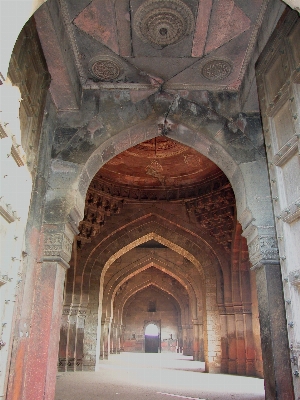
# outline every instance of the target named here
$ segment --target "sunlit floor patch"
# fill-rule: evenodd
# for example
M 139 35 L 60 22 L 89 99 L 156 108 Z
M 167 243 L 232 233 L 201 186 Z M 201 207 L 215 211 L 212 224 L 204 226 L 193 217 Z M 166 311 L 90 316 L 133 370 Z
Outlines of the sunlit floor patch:
M 110 355 L 109 360 L 100 360 L 97 371 L 88 371 L 59 373 L 56 392 L 55 400 L 80 400 L 84 399 L 93 400 L 110 400 L 114 399 L 129 400 L 138 400 L 142 399 L 153 400 L 173 399 L 202 400 L 265 400 L 264 383 L 262 379 L 230 375 L 205 373 L 204 363 L 197 361 L 192 361 L 191 357 L 184 356 L 176 353 L 122 353 Z
M 167 393 L 161 392 L 157 392 L 157 394 L 160 394 L 169 396 L 179 398 L 185 399 L 198 400 L 205 400 L 207 399 L 203 399 L 192 397 L 183 396 L 174 394 Z

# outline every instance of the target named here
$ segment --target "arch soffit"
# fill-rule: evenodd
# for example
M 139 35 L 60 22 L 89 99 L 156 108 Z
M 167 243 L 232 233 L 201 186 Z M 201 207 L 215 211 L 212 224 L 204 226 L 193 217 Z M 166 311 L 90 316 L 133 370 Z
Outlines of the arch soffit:
M 157 207 L 150 206 L 149 208 L 144 207 L 136 210 L 133 221 L 128 222 L 128 216 L 122 213 L 116 216 L 112 216 L 106 223 L 99 234 L 91 243 L 87 243 L 84 251 L 89 255 L 86 258 L 86 263 L 95 258 L 95 254 L 100 246 L 108 246 L 105 241 L 110 242 L 123 235 L 123 231 L 131 230 L 145 223 L 149 220 L 158 221 L 158 223 L 172 230 L 181 232 L 182 236 L 187 237 L 191 242 L 196 241 L 200 244 L 201 243 L 211 252 L 215 253 L 224 274 L 226 274 L 228 269 L 230 268 L 228 258 L 224 253 L 224 249 L 212 236 L 205 232 L 202 228 L 183 219 L 179 220 L 176 215 L 170 213 Z M 119 228 L 115 229 L 116 224 L 115 220 L 112 221 L 113 218 L 118 218 L 118 224 Z
M 220 167 L 230 181 L 235 194 L 238 220 L 245 230 L 249 225 L 256 226 L 274 226 L 272 205 L 270 195 L 266 161 L 264 156 L 255 156 L 252 161 L 235 160 L 230 154 L 230 142 L 224 148 L 214 137 L 217 131 L 211 136 L 201 132 L 200 128 L 197 133 L 184 125 L 176 124 L 176 131 L 169 134 L 170 138 L 189 146 L 203 154 Z M 153 127 L 151 132 L 141 133 L 142 126 L 140 124 L 115 135 L 100 145 L 88 159 L 83 166 L 60 160 L 52 160 L 52 168 L 51 189 L 47 189 L 54 192 L 49 194 L 48 198 L 56 197 L 55 190 L 62 202 L 66 195 L 66 178 L 59 175 L 66 163 L 69 172 L 68 176 L 72 182 L 72 191 L 68 191 L 68 203 L 71 208 L 68 214 L 77 215 L 76 220 L 77 225 L 83 216 L 84 201 L 88 188 L 94 176 L 105 163 L 118 154 L 135 145 L 157 136 L 157 124 Z M 264 207 L 261 207 L 260 198 L 265 198 Z M 71 170 L 73 170 L 73 179 L 71 175 Z M 259 175 L 259 183 L 257 178 Z
M 203 289 L 198 286 L 194 284 L 196 283 L 189 279 L 189 275 L 184 275 L 180 267 L 173 262 L 165 259 L 155 254 L 144 256 L 139 258 L 133 259 L 131 264 L 121 270 L 118 271 L 117 274 L 110 279 L 105 286 L 104 293 L 108 299 L 114 292 L 118 290 L 121 285 L 129 279 L 135 275 L 153 266 L 154 267 L 178 281 L 189 294 L 196 293 Z
M 156 217 L 156 215 L 150 214 L 139 219 L 116 231 L 110 236 L 97 244 L 90 253 L 83 268 L 82 275 L 89 275 L 92 270 L 94 275 L 98 266 L 98 273 L 103 278 L 111 264 L 123 254 L 129 251 L 139 245 L 153 239 L 182 255 L 199 268 L 200 264 L 198 260 L 199 254 L 205 255 L 209 261 L 206 266 L 202 261 L 200 273 L 203 274 L 202 269 L 203 267 L 209 276 L 212 272 L 211 266 L 213 263 L 214 270 L 217 275 L 224 276 L 229 275 L 229 266 L 222 265 L 219 258 L 211 247 L 200 238 L 187 232 L 179 226 L 172 223 L 166 228 L 166 221 Z M 120 247 L 121 239 L 125 241 Z M 99 259 L 104 261 L 99 265 Z M 105 251 L 105 255 L 101 254 Z M 188 252 L 185 248 L 189 249 Z
M 151 280 L 149 281 L 140 283 L 140 285 L 136 285 L 130 292 L 128 292 L 126 296 L 122 299 L 122 303 L 120 305 L 120 311 L 119 315 L 123 316 L 124 308 L 126 308 L 126 304 L 130 299 L 133 296 L 138 292 L 139 292 L 145 289 L 150 286 L 154 286 L 161 290 L 165 295 L 167 294 L 173 298 L 177 307 L 178 310 L 180 310 L 182 317 L 184 314 L 185 306 L 186 305 L 182 303 L 181 299 L 178 299 L 174 293 L 170 292 L 163 287 L 159 282 L 155 282 Z
M 155 267 L 162 272 L 177 280 L 185 290 L 189 298 L 191 309 L 193 310 L 193 314 L 195 314 L 197 310 L 197 303 L 200 308 L 202 301 L 201 296 L 197 295 L 194 289 L 189 281 L 185 278 L 169 271 L 165 263 L 164 266 L 160 265 L 160 261 L 153 259 L 148 259 L 149 263 L 142 266 L 136 266 L 129 276 L 124 277 L 120 277 L 111 288 L 111 290 L 104 290 L 103 298 L 104 302 L 102 308 L 102 312 L 105 312 L 107 306 L 107 313 L 110 309 L 112 313 L 113 304 L 115 297 L 117 291 L 123 284 L 151 267 Z M 179 272 L 177 267 L 177 273 Z
M 202 278 L 205 286 L 205 280 L 210 279 L 217 280 L 217 293 L 218 303 L 222 304 L 224 300 L 223 287 L 223 280 L 226 287 L 230 287 L 230 277 L 227 273 L 224 278 L 219 262 L 214 253 L 210 252 L 207 257 L 206 263 L 199 262 L 198 258 L 200 254 L 205 254 L 206 248 L 203 249 L 193 242 L 181 237 L 175 241 L 174 231 L 168 230 L 164 227 L 152 223 L 137 227 L 134 231 L 126 232 L 126 243 L 121 249 L 115 250 L 113 242 L 111 245 L 114 250 L 112 252 L 108 252 L 106 247 L 105 261 L 100 275 L 100 270 L 95 277 L 93 273 L 93 280 L 100 276 L 100 299 L 103 295 L 103 287 L 105 275 L 108 269 L 116 259 L 135 247 L 152 239 L 156 240 L 166 246 L 188 259 L 198 270 Z M 91 268 L 86 268 L 82 282 L 82 296 L 83 302 L 87 301 L 89 295 L 85 291 L 89 286 L 89 282 L 91 278 Z M 97 262 L 97 257 L 104 259 L 99 254 L 94 258 L 93 263 Z M 183 243 L 185 248 L 182 246 Z

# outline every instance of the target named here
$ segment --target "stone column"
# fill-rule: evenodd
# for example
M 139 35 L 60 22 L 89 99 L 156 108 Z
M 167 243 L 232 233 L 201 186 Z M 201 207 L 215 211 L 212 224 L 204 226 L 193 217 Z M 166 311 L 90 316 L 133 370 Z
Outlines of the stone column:
M 221 344 L 221 373 L 228 373 L 228 363 L 229 359 L 228 350 L 228 344 L 227 323 L 227 319 L 226 310 L 224 306 L 220 306 L 219 308 L 220 316 L 220 324 Z
M 245 330 L 243 310 L 242 306 L 234 306 L 235 316 L 236 338 L 236 373 L 239 375 L 246 375 L 246 359 L 245 336 Z
M 182 326 L 178 326 L 178 351 L 176 352 L 181 353 L 183 352 L 183 341 L 182 336 L 183 338 L 182 331 Z
M 198 319 L 193 319 L 193 360 L 196 361 L 204 361 L 203 336 L 203 326 L 199 321 Z
M 125 329 L 125 325 L 120 325 L 120 352 L 124 352 L 124 339 Z
M 108 359 L 108 358 L 110 351 L 110 339 L 111 319 L 109 318 L 104 318 L 101 322 L 101 342 L 100 355 L 100 359 Z
M 121 328 L 120 324 L 117 324 L 116 327 L 116 354 L 120 354 L 120 342 Z
M 44 225 L 40 239 L 40 245 L 43 249 L 43 256 L 36 266 L 35 285 L 35 295 L 32 307 L 32 318 L 30 324 L 30 330 L 28 330 L 28 339 L 27 346 L 20 349 L 16 357 L 16 365 L 13 385 L 11 385 L 6 399 L 12 400 L 17 399 L 28 400 L 37 399 L 51 400 L 54 399 L 56 378 L 60 328 L 63 304 L 63 293 L 65 274 L 71 254 L 73 237 L 75 232 L 69 224 L 62 224 L 60 225 Z M 26 368 L 22 368 L 18 363 L 18 356 L 21 363 L 26 359 Z
M 188 355 L 188 326 L 186 325 L 182 325 L 182 340 L 183 344 L 182 347 L 182 351 L 183 355 Z
M 68 338 L 69 324 L 70 304 L 66 305 L 64 305 L 63 309 L 62 320 L 61 318 L 60 338 L 59 345 L 58 364 L 58 370 L 62 372 L 66 371 L 67 363 L 67 356 Z
M 266 399 L 283 400 L 293 400 L 294 396 L 291 367 L 289 352 L 286 315 L 283 294 L 282 279 L 277 246 L 274 230 L 270 228 L 266 228 L 259 230 L 251 226 L 243 231 L 248 241 L 250 260 L 252 264 L 252 268 L 256 273 L 256 279 L 258 303 L 260 321 L 261 341 L 263 361 Z
M 74 368 L 76 372 L 83 369 L 83 364 L 84 354 L 83 350 L 84 336 L 84 330 L 86 314 L 86 307 L 81 306 L 78 310 L 76 328 L 75 350 L 74 359 L 75 357 L 75 364 Z
M 67 346 L 67 357 L 66 370 L 69 371 L 74 371 L 75 369 L 75 357 L 76 335 L 77 325 L 78 305 L 73 304 L 70 310 L 69 319 L 68 339 Z

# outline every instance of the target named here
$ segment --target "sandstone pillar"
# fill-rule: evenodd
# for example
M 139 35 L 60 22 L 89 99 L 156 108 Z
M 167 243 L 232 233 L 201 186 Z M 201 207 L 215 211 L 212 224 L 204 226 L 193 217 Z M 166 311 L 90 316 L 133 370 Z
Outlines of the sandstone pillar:
M 180 353 L 184 352 L 183 351 L 183 339 L 182 326 L 178 326 L 178 348 L 177 352 Z
M 120 354 L 121 350 L 121 325 L 119 324 L 117 324 L 116 331 L 116 353 L 119 354 Z
M 196 361 L 204 361 L 203 337 L 203 326 L 199 321 L 198 319 L 194 319 L 193 322 L 193 360 Z
M 86 307 L 81 306 L 78 310 L 77 316 L 76 327 L 75 351 L 74 355 L 75 361 L 74 369 L 77 370 L 82 370 L 83 368 L 83 362 L 84 354 L 83 350 L 84 338 L 84 330 L 86 314 Z
M 241 307 L 234 307 L 235 309 L 235 315 L 236 337 L 236 373 L 239 375 L 246 375 L 246 356 L 245 339 L 244 322 L 244 318 Z
M 294 400 L 291 366 L 289 351 L 287 329 L 287 325 L 284 302 L 281 271 L 278 254 L 277 243 L 276 238 L 271 233 L 269 228 L 266 233 L 266 229 L 259 235 L 257 229 L 247 229 L 243 232 L 248 239 L 250 260 L 253 266 L 252 268 L 256 273 L 256 279 L 260 326 L 265 385 L 266 399 L 283 400 Z
M 110 328 L 111 323 L 110 318 L 104 318 L 101 322 L 101 338 L 100 359 L 108 359 L 108 358 L 110 351 L 110 332 L 111 326 Z
M 182 351 L 183 355 L 188 355 L 188 327 L 187 325 L 183 325 L 182 328 L 182 343 L 183 341 Z
M 71 253 L 74 231 L 69 224 L 64 224 L 60 225 L 44 225 L 39 244 L 43 249 L 43 255 L 40 261 L 36 264 L 35 287 L 35 295 L 32 307 L 33 312 L 31 321 L 26 334 L 29 339 L 25 345 L 19 347 L 16 357 L 16 364 L 13 384 L 9 388 L 7 398 L 9 400 L 21 399 L 24 400 L 51 400 L 54 398 L 56 378 L 59 337 L 63 304 L 63 293 L 65 273 Z M 26 368 L 22 368 L 22 363 L 26 356 Z
M 221 356 L 222 354 L 221 363 L 221 373 L 228 373 L 228 345 L 227 324 L 227 317 L 225 309 L 225 307 L 223 308 L 220 307 L 220 324 L 221 344 Z
M 236 374 L 237 372 L 237 367 L 236 363 L 237 357 L 236 336 L 236 332 L 235 317 L 232 307 L 230 307 L 231 311 L 227 310 L 227 324 L 228 346 L 228 373 L 231 374 Z
M 68 339 L 69 321 L 70 305 L 65 305 L 63 309 L 63 313 L 61 321 L 60 338 L 59 344 L 58 363 L 58 369 L 61 373 L 66 371 L 67 361 L 67 355 Z
M 125 331 L 125 327 L 124 325 L 120 325 L 120 352 L 124 352 L 124 342 L 125 338 L 124 337 Z

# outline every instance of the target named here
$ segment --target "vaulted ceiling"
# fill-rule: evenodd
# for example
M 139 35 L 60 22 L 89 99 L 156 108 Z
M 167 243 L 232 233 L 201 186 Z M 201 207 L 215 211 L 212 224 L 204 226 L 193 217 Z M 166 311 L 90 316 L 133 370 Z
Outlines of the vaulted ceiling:
M 51 90 L 53 98 L 58 108 L 65 109 L 77 108 L 80 101 L 80 90 L 105 89 L 111 88 L 130 91 L 131 99 L 134 103 L 158 91 L 164 90 L 170 93 L 179 93 L 183 97 L 191 97 L 200 101 L 206 97 L 205 91 L 225 92 L 239 92 L 249 63 L 253 62 L 253 54 L 262 23 L 266 32 L 271 32 L 279 16 L 267 18 L 266 13 L 268 2 L 264 0 L 245 1 L 241 0 L 119 0 L 113 2 L 109 0 L 84 0 L 80 1 L 60 0 L 50 0 L 38 10 L 35 16 L 38 30 L 50 73 L 52 77 Z M 255 89 L 248 95 L 252 96 L 250 109 L 258 111 Z

